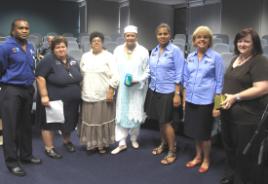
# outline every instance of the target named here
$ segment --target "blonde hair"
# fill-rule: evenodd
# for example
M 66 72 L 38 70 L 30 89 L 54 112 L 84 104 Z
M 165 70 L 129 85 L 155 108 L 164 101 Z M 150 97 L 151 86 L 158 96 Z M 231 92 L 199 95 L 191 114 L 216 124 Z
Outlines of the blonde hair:
M 192 40 L 193 45 L 196 47 L 195 42 L 197 35 L 202 34 L 200 33 L 207 35 L 209 38 L 209 46 L 208 46 L 209 48 L 212 47 L 213 34 L 210 28 L 206 26 L 200 26 L 198 27 L 197 27 L 193 33 Z

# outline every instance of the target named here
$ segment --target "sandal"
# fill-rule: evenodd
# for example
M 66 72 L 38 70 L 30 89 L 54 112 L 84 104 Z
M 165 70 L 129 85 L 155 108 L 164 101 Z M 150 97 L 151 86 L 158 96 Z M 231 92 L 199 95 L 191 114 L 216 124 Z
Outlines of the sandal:
M 201 159 L 194 159 L 192 160 L 188 162 L 187 162 L 185 166 L 188 168 L 192 168 L 200 164 L 202 161 Z
M 168 165 L 174 163 L 176 159 L 176 153 L 173 151 L 168 151 L 168 154 L 161 160 L 161 164 L 166 165 Z
M 200 167 L 198 171 L 200 173 L 206 173 L 208 171 L 209 167 L 209 162 L 203 162 Z
M 164 152 L 167 146 L 165 143 L 161 142 L 161 144 L 157 147 L 152 150 L 152 154 L 154 155 L 158 155 Z
M 106 149 L 104 148 L 98 148 L 98 152 L 101 154 L 105 154 L 106 153 Z

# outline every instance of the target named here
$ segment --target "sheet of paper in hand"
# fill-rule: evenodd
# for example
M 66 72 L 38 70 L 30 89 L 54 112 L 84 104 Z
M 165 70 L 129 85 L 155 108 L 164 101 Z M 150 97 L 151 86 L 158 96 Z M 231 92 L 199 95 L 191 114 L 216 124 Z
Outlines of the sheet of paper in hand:
M 65 122 L 64 113 L 63 105 L 63 101 L 59 100 L 55 100 L 57 101 L 51 101 L 49 102 L 49 106 L 45 108 L 46 110 L 46 119 L 47 123 L 63 123 Z

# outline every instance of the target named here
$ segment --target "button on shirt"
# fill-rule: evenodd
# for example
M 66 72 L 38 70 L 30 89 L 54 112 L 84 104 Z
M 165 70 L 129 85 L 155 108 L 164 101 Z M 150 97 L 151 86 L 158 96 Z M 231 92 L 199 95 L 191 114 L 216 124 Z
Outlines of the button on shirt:
M 223 60 L 219 53 L 216 52 L 209 48 L 205 53 L 201 61 L 198 61 L 197 50 L 189 55 L 186 61 L 184 69 L 183 81 L 186 92 L 186 101 L 194 104 L 201 105 L 205 105 L 212 104 L 215 94 L 219 94 L 222 92 L 223 82 L 224 69 Z
M 183 68 L 184 64 L 184 59 L 183 55 L 181 51 L 178 47 L 171 43 L 169 43 L 165 48 L 163 53 L 160 56 L 160 47 L 159 45 L 155 48 L 152 50 L 151 55 L 149 60 L 150 76 L 150 80 L 149 88 L 154 91 L 165 94 L 171 93 L 175 91 L 175 84 L 180 84 L 182 81 Z
M 21 46 L 16 40 L 15 38 L 11 37 L 9 37 L 6 41 L 5 43 L 0 46 L 0 68 L 2 77 L 0 79 L 0 83 L 17 85 L 28 86 L 32 85 L 35 78 L 34 75 L 34 59 L 35 53 L 32 45 L 28 43 L 27 42 L 26 51 L 23 50 Z

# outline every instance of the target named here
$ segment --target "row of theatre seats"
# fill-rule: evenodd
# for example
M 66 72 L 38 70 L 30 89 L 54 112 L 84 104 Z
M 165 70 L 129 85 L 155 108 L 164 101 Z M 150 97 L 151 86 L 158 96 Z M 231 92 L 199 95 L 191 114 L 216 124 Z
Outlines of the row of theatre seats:
M 68 43 L 68 54 L 78 60 L 80 60 L 83 53 L 88 51 L 90 48 L 89 37 L 89 33 L 81 33 L 77 36 L 76 37 L 71 33 L 64 33 L 60 35 L 64 36 L 67 39 Z M 28 39 L 33 45 L 34 47 L 37 51 L 38 52 L 41 47 L 47 45 L 47 36 L 51 35 L 55 36 L 60 34 L 53 32 L 49 32 L 51 33 L 48 33 L 44 36 L 38 33 L 31 33 Z M 120 45 L 124 42 L 124 38 L 123 35 L 117 34 L 116 34 L 109 35 L 105 35 L 104 40 L 105 40 L 104 45 L 104 46 L 108 51 L 113 52 L 116 46 Z M 0 44 L 4 42 L 7 36 L 1 36 L 0 34 Z
M 68 49 L 69 55 L 73 57 L 78 60 L 80 60 L 83 53 L 88 51 L 90 46 L 89 41 L 89 33 L 81 33 L 77 36 L 75 36 L 71 33 L 65 33 L 61 34 L 68 40 Z M 229 64 L 230 60 L 233 56 L 233 52 L 234 48 L 233 44 L 228 35 L 224 34 L 213 34 L 213 49 L 218 52 L 223 56 L 225 63 L 226 68 Z M 191 40 L 192 40 L 191 35 L 181 34 L 175 34 L 172 40 L 172 42 L 176 45 L 183 51 L 186 56 L 195 49 L 192 44 Z M 117 34 L 110 35 L 105 35 L 104 40 L 104 46 L 108 51 L 113 52 L 114 48 L 119 45 L 123 43 L 124 41 L 123 35 Z M 53 32 L 49 32 L 44 36 L 38 33 L 33 33 L 29 36 L 28 40 L 33 44 L 37 51 L 42 46 L 47 44 L 47 35 L 58 35 L 60 34 Z M 263 47 L 264 55 L 268 57 L 268 35 L 264 35 L 261 39 L 262 47 Z M 4 36 L 0 37 L 0 43 L 6 40 Z
M 231 60 L 234 55 L 233 50 L 234 52 L 234 46 L 232 41 L 230 41 L 230 37 L 228 35 L 224 34 L 213 34 L 213 44 L 212 48 L 216 51 L 221 54 L 224 60 L 224 64 L 226 69 L 229 65 Z M 189 36 L 185 34 L 175 34 L 173 38 L 172 42 L 176 45 L 184 52 L 185 56 L 194 51 L 195 48 L 193 47 L 192 42 L 192 37 L 190 34 Z M 263 50 L 263 54 L 267 57 L 268 57 L 268 35 L 264 35 L 261 39 L 261 42 Z

